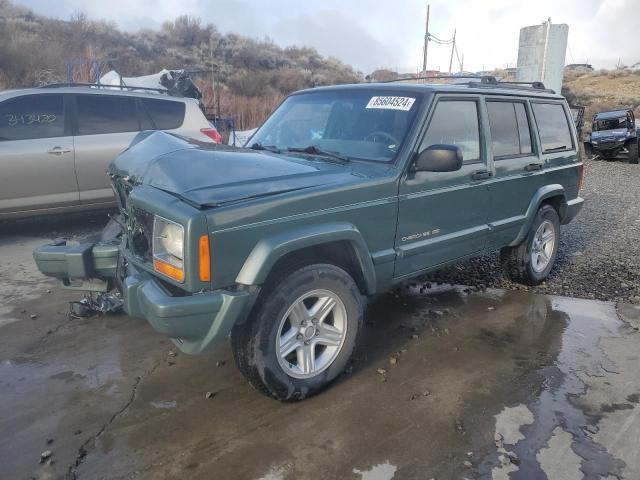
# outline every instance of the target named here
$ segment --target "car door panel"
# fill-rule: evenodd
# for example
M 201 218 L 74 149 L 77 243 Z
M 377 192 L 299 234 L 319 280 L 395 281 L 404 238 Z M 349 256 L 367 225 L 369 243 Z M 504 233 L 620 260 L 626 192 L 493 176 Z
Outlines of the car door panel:
M 524 222 L 528 206 L 535 193 L 545 182 L 543 163 L 540 157 L 536 138 L 531 127 L 532 121 L 530 108 L 526 100 L 500 97 L 487 97 L 486 102 L 489 124 L 490 142 L 495 174 L 493 180 L 488 184 L 491 198 L 488 220 L 490 229 L 487 245 L 487 250 L 496 249 L 509 244 L 518 234 Z
M 74 145 L 65 113 L 64 96 L 60 94 L 48 94 L 46 95 L 29 95 L 6 100 L 0 106 L 0 177 L 0 213 L 16 212 L 73 206 L 79 203 L 78 187 L 74 167 Z
M 458 145 L 467 155 L 467 161 L 460 170 L 453 172 L 414 172 L 410 169 L 399 188 L 399 208 L 396 241 L 397 258 L 395 272 L 395 278 L 402 278 L 447 262 L 478 253 L 483 250 L 488 229 L 486 214 L 489 204 L 489 195 L 486 183 L 491 176 L 485 160 L 483 133 L 481 128 L 479 102 L 477 96 L 453 99 L 441 98 L 437 100 L 424 138 L 421 143 L 420 150 L 437 143 Z M 456 120 L 448 120 L 462 114 L 462 103 L 457 103 L 441 107 L 439 102 L 461 102 L 475 104 L 475 113 L 463 113 L 470 119 L 475 115 L 475 120 L 468 120 L 469 125 L 455 132 Z M 487 177 L 478 179 L 478 172 L 488 173 Z M 475 138 L 469 131 L 476 129 Z M 472 107 L 465 105 L 464 110 Z
M 127 148 L 140 129 L 140 122 L 135 97 L 103 94 L 75 94 L 76 134 L 74 138 L 76 159 L 75 163 L 78 182 L 80 203 L 87 204 L 114 202 L 114 196 L 107 173 L 107 169 L 112 160 Z
M 110 180 L 106 172 L 109 165 L 114 158 L 127 148 L 138 132 L 125 132 L 75 137 L 76 159 L 76 169 L 80 194 L 80 202 L 84 204 L 108 202 L 114 201 L 114 195 L 110 185 Z

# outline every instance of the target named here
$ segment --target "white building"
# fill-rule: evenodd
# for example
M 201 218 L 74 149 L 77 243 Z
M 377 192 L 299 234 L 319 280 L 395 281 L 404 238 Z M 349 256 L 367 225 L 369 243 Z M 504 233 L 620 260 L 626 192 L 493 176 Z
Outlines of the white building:
M 524 27 L 520 31 L 517 71 L 517 80 L 526 82 L 541 81 L 548 87 L 560 93 L 562 85 L 569 26 L 565 24 L 552 24 L 550 19 L 540 25 Z

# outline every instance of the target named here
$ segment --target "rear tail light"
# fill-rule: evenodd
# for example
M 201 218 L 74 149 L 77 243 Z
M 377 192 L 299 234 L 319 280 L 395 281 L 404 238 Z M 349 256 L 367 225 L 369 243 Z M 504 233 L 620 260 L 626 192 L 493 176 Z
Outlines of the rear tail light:
M 205 135 L 210 138 L 215 142 L 218 143 L 222 143 L 222 137 L 218 131 L 214 128 L 203 128 L 199 131 Z
M 584 163 L 583 163 L 579 165 L 579 185 L 578 183 L 579 190 L 582 190 L 584 186 L 585 172 L 585 167 Z

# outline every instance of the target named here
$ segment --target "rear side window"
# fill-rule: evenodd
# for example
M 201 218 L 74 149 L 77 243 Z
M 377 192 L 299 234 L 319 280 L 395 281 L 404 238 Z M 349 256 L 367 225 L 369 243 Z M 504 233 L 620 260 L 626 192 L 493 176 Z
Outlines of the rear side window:
M 529 125 L 524 104 L 520 102 L 506 102 L 488 101 L 487 104 L 492 142 L 493 151 L 494 157 L 509 157 L 529 154 L 532 152 L 531 147 L 531 141 Z
M 425 149 L 434 144 L 456 145 L 462 150 L 464 164 L 479 161 L 480 157 L 479 123 L 477 102 L 472 100 L 440 100 L 437 105 L 431 120 L 420 150 Z
M 78 118 L 78 131 L 79 135 L 86 135 L 131 132 L 139 131 L 139 126 L 134 97 L 122 97 L 111 95 L 77 95 L 76 99 Z
M 181 102 L 163 100 L 149 99 L 144 98 L 142 102 L 146 110 L 154 124 L 156 129 L 163 130 L 169 130 L 178 128 L 183 124 L 185 113 L 185 104 Z
M 556 151 L 571 150 L 573 147 L 571 132 L 565 112 L 562 104 L 540 103 L 533 103 L 532 106 L 542 145 L 543 153 Z
M 63 95 L 31 95 L 10 100 L 0 103 L 0 141 L 22 140 L 65 136 L 65 125 L 63 99 Z

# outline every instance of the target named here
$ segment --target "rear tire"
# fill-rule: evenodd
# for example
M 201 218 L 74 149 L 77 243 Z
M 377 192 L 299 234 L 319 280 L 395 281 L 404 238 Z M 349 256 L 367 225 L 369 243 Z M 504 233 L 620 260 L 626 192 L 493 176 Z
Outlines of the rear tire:
M 638 141 L 636 140 L 632 142 L 631 142 L 628 147 L 629 157 L 629 163 L 632 164 L 638 164 L 639 162 Z
M 547 278 L 556 260 L 559 241 L 560 224 L 558 214 L 554 207 L 548 204 L 540 207 L 527 236 L 523 242 L 517 246 L 503 248 L 500 253 L 501 262 L 505 273 L 510 279 L 516 282 L 531 285 L 538 284 Z
M 300 268 L 286 271 L 271 280 L 265 286 L 249 319 L 245 323 L 235 326 L 232 332 L 232 347 L 237 366 L 257 391 L 279 400 L 290 401 L 302 400 L 321 391 L 345 370 L 357 345 L 363 322 L 363 300 L 355 282 L 349 274 L 340 268 L 329 264 L 315 264 Z

